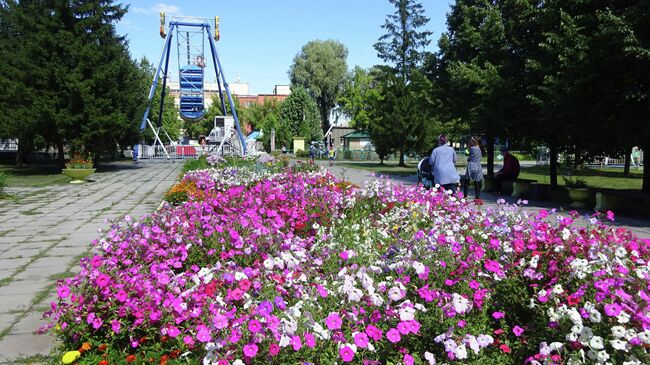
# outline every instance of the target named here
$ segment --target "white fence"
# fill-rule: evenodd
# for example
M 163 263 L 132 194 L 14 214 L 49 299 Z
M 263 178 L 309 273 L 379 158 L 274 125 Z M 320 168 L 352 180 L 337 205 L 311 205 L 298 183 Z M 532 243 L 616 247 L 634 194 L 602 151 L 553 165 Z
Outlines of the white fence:
M 6 140 L 0 140 L 0 151 L 9 151 L 13 152 L 18 150 L 18 140 L 16 139 L 10 139 Z

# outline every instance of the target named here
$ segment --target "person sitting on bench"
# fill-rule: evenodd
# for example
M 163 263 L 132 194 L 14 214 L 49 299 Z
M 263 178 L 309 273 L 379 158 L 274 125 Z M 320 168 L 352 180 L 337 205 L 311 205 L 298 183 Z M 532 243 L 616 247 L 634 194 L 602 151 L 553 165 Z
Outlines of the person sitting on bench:
M 500 150 L 503 156 L 504 163 L 502 168 L 496 172 L 493 179 L 494 186 L 495 192 L 500 192 L 502 185 L 503 180 L 515 180 L 519 176 L 520 170 L 520 164 L 518 159 L 514 155 L 510 154 L 506 146 L 502 146 Z

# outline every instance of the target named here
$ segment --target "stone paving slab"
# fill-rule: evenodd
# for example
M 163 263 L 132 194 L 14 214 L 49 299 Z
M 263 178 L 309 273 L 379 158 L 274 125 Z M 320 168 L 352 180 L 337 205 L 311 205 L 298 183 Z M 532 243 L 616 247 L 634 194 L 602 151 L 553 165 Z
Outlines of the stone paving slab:
M 0 280 L 5 279 L 0 284 L 0 333 L 6 333 L 0 340 L 0 363 L 13 364 L 15 359 L 37 355 L 48 355 L 53 345 L 53 337 L 32 334 L 45 322 L 41 317 L 42 312 L 57 295 L 51 288 L 56 278 L 69 271 L 79 272 L 77 256 L 92 249 L 92 241 L 102 236 L 97 230 L 107 228 L 106 218 L 114 219 L 129 214 L 137 219 L 140 215 L 152 213 L 162 199 L 162 195 L 176 182 L 183 164 L 145 162 L 137 165 L 126 163 L 110 165 L 112 171 L 94 174 L 94 182 L 78 185 L 58 185 L 42 188 L 29 188 L 9 189 L 9 193 L 18 195 L 18 201 L 0 200 Z M 38 303 L 34 303 L 37 297 L 44 298 Z

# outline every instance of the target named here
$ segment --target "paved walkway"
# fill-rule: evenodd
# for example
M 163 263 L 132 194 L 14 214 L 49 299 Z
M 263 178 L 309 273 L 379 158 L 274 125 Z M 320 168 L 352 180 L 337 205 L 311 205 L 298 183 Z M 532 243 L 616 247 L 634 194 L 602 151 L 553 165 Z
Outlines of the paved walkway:
M 317 163 L 328 168 L 333 173 L 337 176 L 359 185 L 368 180 L 378 178 L 373 173 L 367 170 L 339 166 L 335 163 L 333 167 L 328 167 L 326 161 L 317 161 Z M 621 216 L 617 216 L 613 224 L 624 227 L 632 231 L 642 238 L 650 238 L 650 220 Z M 535 201 L 529 200 L 524 209 L 530 212 L 536 212 L 542 209 L 550 210 L 556 208 L 558 213 L 563 214 L 572 209 L 567 207 L 568 204 L 562 204 L 557 202 L 545 201 Z M 495 206 L 498 199 L 504 199 L 509 203 L 516 203 L 519 199 L 508 196 L 496 196 L 485 192 L 481 192 L 481 199 L 485 202 L 484 207 Z M 395 176 L 390 178 L 394 180 L 407 185 L 414 185 L 418 182 L 416 174 L 409 176 Z M 474 195 L 473 186 L 469 190 L 469 198 L 473 199 Z M 593 214 L 593 211 L 585 210 L 581 210 L 580 213 L 585 214 Z
M 89 253 L 92 241 L 100 236 L 98 229 L 106 227 L 105 220 L 129 215 L 136 217 L 153 212 L 160 203 L 163 195 L 176 180 L 184 163 L 156 162 L 144 162 L 137 165 L 117 163 L 108 165 L 108 171 L 92 175 L 93 183 L 57 185 L 40 188 L 8 189 L 18 200 L 0 200 L 0 364 L 14 363 L 18 360 L 39 360 L 39 355 L 47 356 L 53 346 L 52 338 L 32 333 L 45 323 L 40 317 L 55 297 L 54 285 L 57 279 L 71 276 L 78 268 L 78 260 Z

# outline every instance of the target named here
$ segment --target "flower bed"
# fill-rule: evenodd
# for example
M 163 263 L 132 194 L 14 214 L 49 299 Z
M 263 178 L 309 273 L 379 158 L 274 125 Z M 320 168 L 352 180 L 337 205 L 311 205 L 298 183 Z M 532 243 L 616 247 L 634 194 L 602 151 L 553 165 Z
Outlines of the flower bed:
M 327 172 L 301 167 L 279 171 L 270 160 L 262 164 L 222 167 L 188 173 L 181 182 L 194 186 L 185 203 L 135 221 L 128 217 L 114 224 L 96 245 L 99 255 L 83 259 L 78 276 L 58 282 L 58 303 L 52 303 L 50 330 L 62 340 L 62 350 L 81 364 L 116 363 L 203 363 L 207 364 L 296 363 L 431 364 L 448 362 L 493 364 L 602 362 L 640 364 L 646 361 L 650 337 L 649 243 L 622 229 L 607 227 L 592 217 L 581 227 L 572 222 L 578 217 L 566 216 L 549 223 L 546 210 L 529 217 L 516 206 L 501 205 L 498 209 L 482 209 L 444 193 L 396 185 L 380 179 L 360 188 L 338 180 Z

